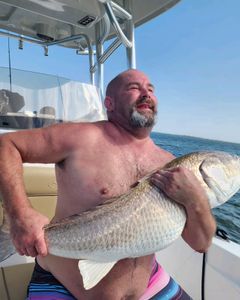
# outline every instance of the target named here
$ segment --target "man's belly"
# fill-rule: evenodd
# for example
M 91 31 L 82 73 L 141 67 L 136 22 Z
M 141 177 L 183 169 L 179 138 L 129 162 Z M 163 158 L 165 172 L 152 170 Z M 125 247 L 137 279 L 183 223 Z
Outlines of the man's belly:
M 153 255 L 132 259 L 125 259 L 118 262 L 113 268 L 96 286 L 89 290 L 85 290 L 82 283 L 82 279 L 78 267 L 78 260 L 72 259 L 68 259 L 55 256 L 49 255 L 45 257 L 38 257 L 37 259 L 40 266 L 44 269 L 52 273 L 55 278 L 59 280 L 66 289 L 76 297 L 76 299 L 83 300 L 101 299 L 108 300 L 138 300 L 144 292 L 147 287 L 151 272 L 154 257 Z

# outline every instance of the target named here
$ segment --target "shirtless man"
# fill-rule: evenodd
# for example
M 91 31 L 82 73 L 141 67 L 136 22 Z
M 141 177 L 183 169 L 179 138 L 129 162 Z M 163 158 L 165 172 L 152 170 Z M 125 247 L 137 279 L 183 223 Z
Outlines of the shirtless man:
M 152 269 L 154 255 L 119 261 L 105 278 L 100 283 L 90 290 L 84 290 L 81 277 L 77 265 L 78 260 L 55 257 L 48 254 L 42 227 L 50 221 L 32 208 L 27 198 L 24 188 L 22 174 L 22 162 L 39 163 L 55 163 L 58 188 L 58 198 L 54 221 L 86 210 L 103 202 L 107 199 L 124 193 L 139 179 L 148 173 L 172 160 L 174 156 L 154 144 L 149 135 L 152 128 L 157 110 L 157 100 L 154 94 L 154 88 L 145 74 L 136 70 L 129 70 L 122 73 L 112 80 L 108 86 L 106 94 L 105 104 L 109 120 L 93 123 L 68 123 L 52 126 L 42 129 L 23 131 L 2 135 L 0 141 L 0 187 L 4 200 L 6 210 L 10 218 L 12 239 L 19 254 L 37 257 L 38 267 L 44 273 L 61 283 L 65 289 L 71 293 L 72 297 L 66 299 L 102 299 L 107 300 L 134 299 L 138 300 L 144 293 L 148 285 Z M 184 168 L 176 168 L 168 171 L 162 171 L 155 174 L 152 178 L 153 183 L 161 189 L 170 197 L 185 206 L 187 214 L 187 222 L 181 237 L 195 250 L 201 252 L 205 251 L 210 245 L 216 226 L 208 205 L 206 196 L 194 175 Z

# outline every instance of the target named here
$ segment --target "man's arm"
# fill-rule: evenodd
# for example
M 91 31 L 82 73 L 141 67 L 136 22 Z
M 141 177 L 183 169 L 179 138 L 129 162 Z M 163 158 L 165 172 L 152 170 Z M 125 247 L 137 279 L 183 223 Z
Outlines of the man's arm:
M 212 216 L 207 197 L 205 191 L 200 185 L 198 180 L 193 173 L 186 169 L 181 167 L 171 169 L 158 171 L 152 178 L 152 182 L 157 186 L 172 199 L 181 204 L 186 208 L 187 220 L 182 235 L 183 239 L 195 250 L 199 252 L 205 252 L 209 247 L 216 230 L 216 225 L 214 217 Z
M 27 197 L 24 186 L 23 177 L 23 162 L 55 163 L 65 159 L 70 148 L 66 141 L 68 140 L 65 131 L 66 126 L 53 126 L 43 129 L 22 131 L 6 134 L 0 136 L 0 189 L 3 200 L 3 204 L 9 218 L 12 238 L 15 246 L 20 255 L 25 255 L 35 256 L 38 254 L 43 255 L 47 255 L 47 249 L 44 238 L 44 234 L 42 227 L 49 222 L 48 218 L 39 213 L 33 209 Z

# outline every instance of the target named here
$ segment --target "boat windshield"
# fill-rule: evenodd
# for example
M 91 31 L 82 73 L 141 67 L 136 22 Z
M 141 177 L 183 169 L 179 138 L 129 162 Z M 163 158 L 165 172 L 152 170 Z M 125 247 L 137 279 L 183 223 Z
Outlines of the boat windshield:
M 0 70 L 0 127 L 1 131 L 10 130 L 26 129 L 44 127 L 56 123 L 71 121 L 95 121 L 105 119 L 105 114 L 102 103 L 99 90 L 96 86 L 71 80 L 61 77 L 32 72 L 13 69 L 11 71 L 11 78 L 9 75 L 9 69 L 1 67 Z

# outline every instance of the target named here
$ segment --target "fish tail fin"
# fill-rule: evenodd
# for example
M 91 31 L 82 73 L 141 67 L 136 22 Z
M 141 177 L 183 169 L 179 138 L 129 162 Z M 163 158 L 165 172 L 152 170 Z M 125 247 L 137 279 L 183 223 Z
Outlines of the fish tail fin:
M 3 215 L 3 222 L 1 226 L 0 227 L 0 262 L 1 262 L 5 260 L 16 252 L 16 250 L 12 242 L 11 235 L 10 237 L 9 225 L 8 221 L 5 215 Z
M 16 250 L 13 244 L 11 239 L 10 234 L 5 232 L 0 229 L 0 262 L 4 261 L 5 260 L 9 257 L 15 253 L 16 253 Z
M 106 276 L 116 263 L 116 261 L 114 262 L 101 263 L 93 261 L 85 260 L 80 260 L 78 264 L 79 269 L 82 276 L 84 288 L 87 290 L 92 288 L 93 287 L 99 282 L 100 282 L 102 278 Z

